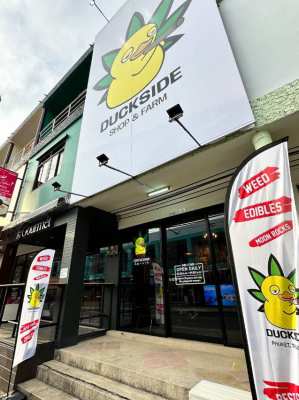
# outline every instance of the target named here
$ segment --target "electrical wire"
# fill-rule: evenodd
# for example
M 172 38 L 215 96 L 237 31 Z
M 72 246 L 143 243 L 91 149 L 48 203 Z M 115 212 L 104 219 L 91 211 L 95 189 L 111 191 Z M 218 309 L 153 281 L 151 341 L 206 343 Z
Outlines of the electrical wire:
M 91 0 L 89 4 L 92 6 L 95 6 L 96 8 L 99 12 L 105 19 L 109 24 L 110 21 L 106 16 L 102 10 L 98 5 L 96 2 L 96 0 Z

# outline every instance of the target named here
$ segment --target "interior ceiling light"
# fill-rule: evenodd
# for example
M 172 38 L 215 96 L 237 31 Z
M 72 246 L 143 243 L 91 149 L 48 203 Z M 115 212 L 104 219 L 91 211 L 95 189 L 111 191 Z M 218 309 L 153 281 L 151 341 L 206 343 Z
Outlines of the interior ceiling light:
M 164 187 L 160 188 L 148 193 L 148 197 L 153 197 L 161 195 L 166 193 L 171 190 L 169 186 L 166 187 Z

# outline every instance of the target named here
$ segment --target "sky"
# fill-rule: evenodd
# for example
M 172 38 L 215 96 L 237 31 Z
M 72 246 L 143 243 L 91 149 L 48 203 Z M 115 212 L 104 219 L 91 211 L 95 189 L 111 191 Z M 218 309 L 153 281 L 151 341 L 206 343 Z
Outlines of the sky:
M 0 0 L 0 94 L 1 98 L 0 107 L 0 144 L 4 142 L 9 135 L 14 132 L 23 121 L 36 106 L 88 48 L 93 42 L 98 31 L 106 24 L 105 20 L 95 8 L 89 5 L 89 0 Z M 97 0 L 109 20 L 113 15 L 123 4 L 126 0 Z

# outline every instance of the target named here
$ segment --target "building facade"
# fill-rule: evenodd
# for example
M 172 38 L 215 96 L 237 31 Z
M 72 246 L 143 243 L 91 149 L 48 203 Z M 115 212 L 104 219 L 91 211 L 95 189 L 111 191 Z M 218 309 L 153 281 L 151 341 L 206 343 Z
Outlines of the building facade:
M 298 29 L 293 17 L 299 12 L 299 4 L 290 0 L 291 7 L 286 10 L 284 1 L 269 2 L 224 0 L 219 3 L 219 10 L 254 116 L 255 122 L 198 148 L 194 148 L 171 160 L 149 169 L 130 179 L 115 183 L 93 193 L 86 193 L 85 188 L 96 179 L 104 181 L 108 177 L 103 175 L 104 166 L 98 169 L 97 178 L 86 170 L 81 171 L 82 187 L 74 184 L 74 175 L 78 173 L 78 154 L 89 162 L 92 170 L 97 161 L 93 155 L 82 153 L 81 141 L 85 139 L 81 128 L 88 80 L 93 52 L 91 47 L 46 98 L 42 107 L 42 118 L 34 135 L 34 141 L 23 178 L 22 189 L 13 207 L 14 219 L 2 231 L 2 243 L 5 249 L 0 275 L 1 282 L 21 283 L 25 281 L 30 264 L 37 251 L 44 248 L 54 248 L 56 255 L 40 336 L 60 347 L 70 345 L 87 336 L 102 334 L 104 329 L 115 329 L 145 334 L 207 341 L 242 347 L 237 300 L 227 249 L 224 227 L 224 206 L 226 190 L 233 173 L 242 160 L 252 152 L 265 131 L 275 140 L 288 136 L 293 185 L 299 185 L 298 163 L 299 83 L 298 69 L 299 59 L 297 48 Z M 2 294 L 4 304 L 20 304 L 22 291 L 16 288 Z M 169 188 L 165 193 L 149 198 L 154 189 Z M 108 179 L 114 182 L 120 172 L 111 169 Z M 156 157 L 145 148 L 140 155 L 145 158 Z M 153 140 L 163 133 L 156 128 Z M 178 146 L 175 138 L 168 147 Z M 53 183 L 59 183 L 58 190 L 54 190 Z M 113 165 L 122 170 L 123 165 Z M 219 118 L 215 110 L 214 119 Z

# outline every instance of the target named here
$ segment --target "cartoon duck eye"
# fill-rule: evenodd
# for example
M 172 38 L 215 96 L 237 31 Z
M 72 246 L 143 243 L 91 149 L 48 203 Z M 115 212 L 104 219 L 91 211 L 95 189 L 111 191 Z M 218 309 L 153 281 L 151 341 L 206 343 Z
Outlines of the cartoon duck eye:
M 127 63 L 125 62 L 129 61 L 132 56 L 134 52 L 134 48 L 132 47 L 130 47 L 124 55 L 121 60 L 122 63 Z
M 294 293 L 296 292 L 294 291 L 296 291 L 294 286 L 290 285 L 289 288 L 288 286 L 289 292 Z
M 280 290 L 278 286 L 274 285 L 273 284 L 270 288 L 270 292 L 274 295 L 278 295 L 280 292 Z

